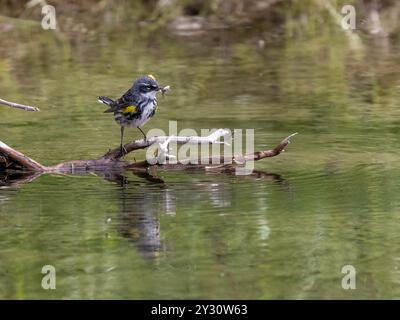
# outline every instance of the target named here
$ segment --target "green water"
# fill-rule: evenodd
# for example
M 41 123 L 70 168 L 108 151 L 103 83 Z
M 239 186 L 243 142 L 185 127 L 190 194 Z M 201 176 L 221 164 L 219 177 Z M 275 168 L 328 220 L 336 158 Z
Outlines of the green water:
M 171 85 L 172 91 L 167 97 L 159 99 L 158 113 L 143 129 L 168 129 L 168 120 L 178 120 L 178 128 L 255 128 L 255 150 L 267 150 L 290 133 L 299 132 L 283 155 L 255 163 L 257 172 L 250 176 L 189 172 L 156 172 L 144 177 L 127 172 L 120 175 L 43 175 L 31 182 L 15 186 L 3 181 L 0 193 L 0 299 L 67 299 L 120 298 L 127 299 L 208 298 L 241 299 L 361 299 L 400 298 L 400 210 L 399 123 L 400 115 L 399 42 L 394 39 L 378 40 L 362 38 L 362 47 L 354 48 L 344 33 L 333 23 L 303 30 L 296 24 L 268 33 L 256 28 L 233 31 L 223 30 L 197 36 L 183 37 L 165 33 L 149 33 L 128 28 L 122 31 L 66 35 L 29 27 L 0 34 L 0 98 L 40 106 L 42 113 L 32 113 L 0 107 L 0 139 L 47 166 L 71 159 L 95 159 L 119 142 L 119 128 L 96 100 L 97 95 L 116 97 L 125 91 L 137 75 L 153 73 L 162 85 Z M 357 290 L 343 290 L 341 267 L 350 264 L 357 269 Z M 56 268 L 56 290 L 41 289 L 42 267 L 49 264 Z M 141 137 L 134 129 L 127 131 L 126 139 Z M 265 47 L 258 47 L 259 38 L 265 39 Z M 139 151 L 134 157 L 141 160 L 145 154 Z

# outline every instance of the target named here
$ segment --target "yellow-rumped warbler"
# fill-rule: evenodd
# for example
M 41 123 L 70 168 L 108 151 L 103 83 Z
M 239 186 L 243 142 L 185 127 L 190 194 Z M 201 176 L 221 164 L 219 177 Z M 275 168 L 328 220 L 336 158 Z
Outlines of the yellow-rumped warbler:
M 110 107 L 104 113 L 109 113 L 113 112 L 115 120 L 121 127 L 121 152 L 123 155 L 126 151 L 123 146 L 124 127 L 134 127 L 139 129 L 142 133 L 146 141 L 146 135 L 140 127 L 146 123 L 155 114 L 157 107 L 156 93 L 163 90 L 158 84 L 154 76 L 150 75 L 140 77 L 134 82 L 132 87 L 123 95 L 119 99 L 113 100 L 104 96 L 99 96 L 98 101 Z

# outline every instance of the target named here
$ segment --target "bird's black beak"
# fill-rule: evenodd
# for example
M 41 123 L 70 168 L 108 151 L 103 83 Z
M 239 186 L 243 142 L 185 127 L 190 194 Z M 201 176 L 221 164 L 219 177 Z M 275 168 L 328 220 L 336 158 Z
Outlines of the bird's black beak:
M 158 86 L 160 85 L 155 86 L 157 85 L 152 85 L 151 87 L 152 91 L 158 92 L 162 90 L 162 87 Z

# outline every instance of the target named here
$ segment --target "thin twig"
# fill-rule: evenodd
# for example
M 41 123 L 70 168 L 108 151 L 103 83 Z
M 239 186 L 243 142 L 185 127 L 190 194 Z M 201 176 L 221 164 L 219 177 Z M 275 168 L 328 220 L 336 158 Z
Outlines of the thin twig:
M 0 99 L 0 104 L 2 105 L 11 107 L 16 108 L 22 109 L 28 111 L 40 111 L 40 109 L 36 107 L 24 105 L 12 102 L 7 101 L 2 99 Z

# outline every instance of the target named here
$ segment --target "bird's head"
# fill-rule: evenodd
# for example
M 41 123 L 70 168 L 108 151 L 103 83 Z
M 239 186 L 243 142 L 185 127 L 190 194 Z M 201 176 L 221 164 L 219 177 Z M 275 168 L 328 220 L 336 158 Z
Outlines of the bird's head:
M 134 93 L 138 93 L 145 96 L 150 98 L 154 98 L 157 92 L 161 91 L 162 88 L 159 85 L 156 80 L 154 76 L 150 75 L 146 75 L 148 76 L 143 76 L 137 79 L 134 83 L 132 89 Z

